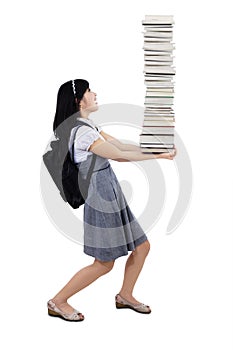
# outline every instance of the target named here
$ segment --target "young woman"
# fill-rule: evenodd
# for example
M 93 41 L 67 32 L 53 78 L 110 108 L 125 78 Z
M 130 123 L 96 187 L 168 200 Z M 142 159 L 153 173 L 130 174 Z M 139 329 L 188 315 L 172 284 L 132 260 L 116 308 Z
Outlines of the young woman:
M 138 161 L 162 158 L 172 160 L 176 153 L 175 149 L 173 153 L 153 154 L 143 154 L 138 146 L 123 143 L 106 133 L 89 118 L 91 112 L 98 111 L 98 106 L 95 93 L 90 90 L 87 80 L 77 79 L 65 83 L 59 88 L 56 113 L 53 127 L 55 135 L 66 119 L 72 116 L 75 121 L 79 120 L 89 125 L 79 125 L 74 142 L 74 158 L 82 175 L 86 176 L 93 156 L 96 155 L 96 160 L 88 191 L 88 195 L 84 205 L 84 252 L 94 258 L 93 263 L 77 272 L 63 288 L 47 303 L 49 315 L 61 318 L 68 321 L 83 321 L 85 316 L 66 302 L 70 297 L 89 285 L 101 276 L 111 271 L 117 258 L 131 253 L 126 262 L 122 286 L 115 298 L 116 308 L 129 308 L 137 312 L 147 314 L 151 312 L 150 307 L 136 300 L 133 295 L 134 287 L 143 266 L 150 247 L 147 237 L 131 211 L 128 205 L 119 183 L 108 159 L 116 161 Z M 73 134 L 77 126 L 73 125 L 67 135 L 70 149 Z

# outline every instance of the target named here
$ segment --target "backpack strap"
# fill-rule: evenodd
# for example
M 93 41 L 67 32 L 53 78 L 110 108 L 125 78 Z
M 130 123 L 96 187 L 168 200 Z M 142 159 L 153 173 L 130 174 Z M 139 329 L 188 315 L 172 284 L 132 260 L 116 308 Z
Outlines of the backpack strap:
M 97 156 L 96 154 L 93 154 L 91 163 L 87 176 L 86 181 L 89 182 L 93 171 Z M 74 143 L 77 131 L 78 131 L 78 127 L 77 127 L 74 134 L 72 142 L 72 153 L 71 157 L 73 163 L 74 161 Z M 93 129 L 94 129 L 93 127 L 86 123 L 81 121 L 78 121 L 78 123 L 82 123 L 80 124 L 86 125 L 92 128 Z

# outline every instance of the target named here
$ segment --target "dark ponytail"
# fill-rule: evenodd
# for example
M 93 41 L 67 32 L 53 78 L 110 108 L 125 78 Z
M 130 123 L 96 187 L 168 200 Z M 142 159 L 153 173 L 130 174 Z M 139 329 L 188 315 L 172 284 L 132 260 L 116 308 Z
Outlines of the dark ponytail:
M 79 104 L 84 94 L 89 87 L 89 83 L 85 80 L 81 79 L 77 79 L 75 80 L 71 80 L 67 82 L 60 86 L 57 96 L 57 103 L 55 116 L 53 124 L 53 130 L 56 137 L 61 137 L 62 135 L 66 135 L 66 133 L 70 128 L 74 126 L 74 123 L 77 118 L 77 114 L 74 118 L 70 117 L 79 111 Z M 63 123 L 68 117 L 70 119 L 68 123 Z M 62 130 L 62 122 L 64 126 L 65 130 Z

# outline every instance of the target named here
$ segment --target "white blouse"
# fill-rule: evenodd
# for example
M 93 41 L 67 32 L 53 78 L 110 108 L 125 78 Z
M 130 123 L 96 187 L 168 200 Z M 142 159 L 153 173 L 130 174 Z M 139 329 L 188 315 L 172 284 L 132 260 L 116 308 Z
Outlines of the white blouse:
M 93 153 L 89 151 L 88 150 L 95 140 L 96 141 L 99 137 L 103 140 L 105 140 L 101 134 L 99 133 L 103 130 L 102 129 L 101 127 L 95 124 L 93 120 L 84 118 L 78 118 L 78 120 L 80 120 L 92 126 L 91 128 L 87 126 L 84 125 L 78 128 L 75 139 L 74 144 L 74 159 L 75 163 L 81 162 L 87 159 L 88 155 Z M 76 127 L 71 130 L 71 131 L 69 143 L 69 150 L 71 151 L 72 144 L 71 144 Z

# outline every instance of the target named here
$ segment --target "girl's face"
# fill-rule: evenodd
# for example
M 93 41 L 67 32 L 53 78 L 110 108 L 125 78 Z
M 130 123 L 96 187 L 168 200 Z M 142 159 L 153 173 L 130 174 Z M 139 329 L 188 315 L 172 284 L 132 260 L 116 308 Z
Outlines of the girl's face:
M 87 89 L 83 96 L 82 101 L 81 99 L 80 105 L 82 110 L 86 110 L 90 112 L 94 112 L 94 111 L 98 110 L 98 105 L 96 99 L 96 93 L 93 92 L 89 89 Z

